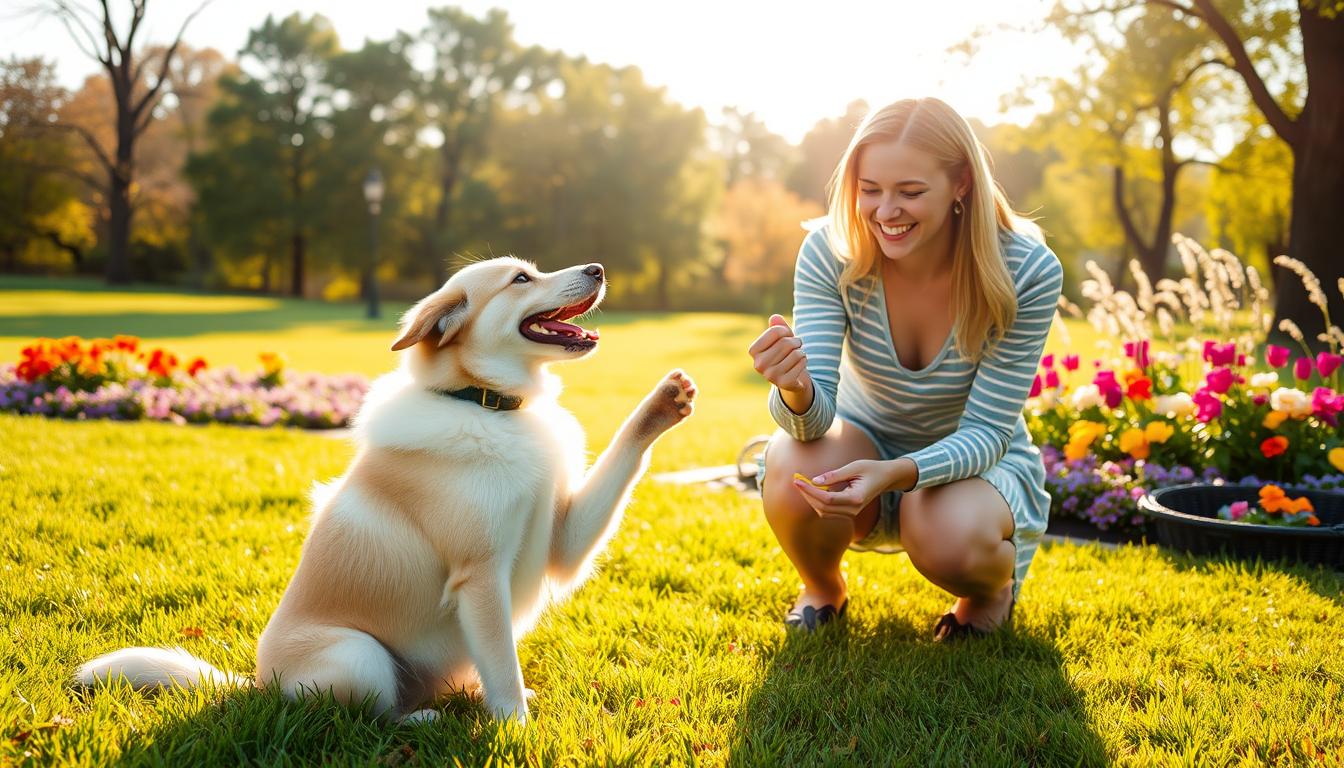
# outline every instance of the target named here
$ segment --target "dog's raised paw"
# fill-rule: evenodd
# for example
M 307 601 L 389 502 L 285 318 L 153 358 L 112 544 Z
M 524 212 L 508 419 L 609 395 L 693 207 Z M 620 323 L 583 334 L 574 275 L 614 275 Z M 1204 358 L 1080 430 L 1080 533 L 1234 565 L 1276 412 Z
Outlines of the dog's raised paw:
M 637 432 L 641 437 L 650 438 L 656 437 L 691 415 L 697 391 L 693 380 L 679 368 L 668 373 L 654 388 L 641 404 L 637 420 Z

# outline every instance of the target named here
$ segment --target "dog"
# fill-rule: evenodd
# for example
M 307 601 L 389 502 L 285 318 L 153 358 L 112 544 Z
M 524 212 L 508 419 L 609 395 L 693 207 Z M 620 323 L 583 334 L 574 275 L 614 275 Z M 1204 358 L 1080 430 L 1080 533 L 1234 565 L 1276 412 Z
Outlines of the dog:
M 368 703 L 373 714 L 418 719 L 433 718 L 434 709 L 417 709 L 444 693 L 479 689 L 492 716 L 527 721 L 528 705 L 516 644 L 545 607 L 578 587 L 591 572 L 595 558 L 618 528 L 633 487 L 646 468 L 654 440 L 692 414 L 696 388 L 681 370 L 669 372 L 635 408 L 609 445 L 586 472 L 584 435 L 577 420 L 557 403 L 559 384 L 548 364 L 584 358 L 597 347 L 599 334 L 571 322 L 599 305 L 607 286 L 600 263 L 545 273 L 520 258 L 500 257 L 468 265 L 406 313 L 392 349 L 402 353 L 400 368 L 374 381 L 353 423 L 357 454 L 343 476 L 314 490 L 314 516 L 295 572 L 258 642 L 256 685 L 277 687 L 290 698 L 327 693 L 348 704 Z M 121 675 L 138 687 L 247 684 L 247 680 L 216 668 L 180 649 L 128 648 L 89 661 L 76 672 L 76 682 L 87 685 Z

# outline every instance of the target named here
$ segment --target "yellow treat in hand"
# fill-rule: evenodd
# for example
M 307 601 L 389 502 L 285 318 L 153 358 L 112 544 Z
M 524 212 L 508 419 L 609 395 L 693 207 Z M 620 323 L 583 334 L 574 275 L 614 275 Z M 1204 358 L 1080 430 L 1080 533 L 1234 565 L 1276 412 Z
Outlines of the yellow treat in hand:
M 831 486 L 816 483 L 811 479 L 799 473 L 795 472 L 793 475 L 794 479 L 799 480 L 817 488 L 829 491 Z

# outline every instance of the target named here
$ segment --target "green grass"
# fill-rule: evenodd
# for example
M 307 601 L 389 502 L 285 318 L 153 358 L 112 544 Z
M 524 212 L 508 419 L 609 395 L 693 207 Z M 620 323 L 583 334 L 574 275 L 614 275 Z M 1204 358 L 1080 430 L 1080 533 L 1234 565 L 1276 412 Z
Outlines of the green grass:
M 432 724 L 395 729 L 325 702 L 286 703 L 272 693 L 247 690 L 140 694 L 121 687 L 80 692 L 66 682 L 80 660 L 126 644 L 180 645 L 226 669 L 251 672 L 255 642 L 298 559 L 311 483 L 341 473 L 353 454 L 347 441 L 299 431 L 55 421 L 0 415 L 0 763 L 205 765 L 334 763 L 343 765 L 532 764 L 577 765 L 992 765 L 1313 764 L 1344 765 L 1344 575 L 1323 570 L 1176 556 L 1150 545 L 1114 549 L 1063 544 L 1042 547 L 1023 592 L 1014 634 L 948 649 L 929 642 L 927 634 L 949 597 L 919 577 L 905 556 L 851 555 L 847 565 L 854 600 L 847 623 L 815 638 L 788 636 L 778 622 L 798 586 L 752 498 L 732 492 L 643 482 L 598 574 L 574 598 L 549 612 L 520 648 L 525 678 L 538 693 L 527 729 L 492 723 L 475 703 L 458 698 L 439 702 L 446 716 Z M 763 392 L 741 351 L 757 331 L 759 319 L 729 315 L 605 317 L 602 349 L 594 358 L 560 369 L 568 382 L 564 400 L 589 428 L 591 450 L 601 449 L 627 407 L 667 368 L 680 365 L 695 375 L 703 393 L 694 418 L 658 443 L 655 469 L 730 462 L 745 437 L 768 428 Z M 180 353 L 224 356 L 227 351 L 320 343 L 347 350 L 306 367 L 336 371 L 374 365 L 388 331 L 338 317 L 358 309 L 232 297 L 183 297 L 171 294 L 56 291 L 39 300 L 29 290 L 0 291 L 0 336 L 136 333 L 171 340 Z M 263 301 L 276 330 L 240 309 L 214 311 L 240 300 Z M 121 324 L 128 307 L 155 320 L 134 328 Z

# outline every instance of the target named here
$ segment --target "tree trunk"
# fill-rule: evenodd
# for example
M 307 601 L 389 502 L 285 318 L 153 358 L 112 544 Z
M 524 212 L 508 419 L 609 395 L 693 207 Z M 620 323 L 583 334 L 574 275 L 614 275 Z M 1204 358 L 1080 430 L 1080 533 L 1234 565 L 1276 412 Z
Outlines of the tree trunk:
M 104 279 L 110 284 L 129 284 L 132 278 L 130 263 L 129 243 L 133 210 L 130 198 L 130 189 L 133 176 L 133 151 L 135 138 L 133 116 L 118 104 L 117 133 L 117 145 L 114 164 L 109 170 L 109 247 Z
M 436 207 L 432 237 L 433 241 L 431 266 L 435 285 L 441 285 L 447 280 L 447 258 L 445 252 L 449 239 L 449 228 L 451 224 L 453 196 L 459 179 L 460 153 L 452 139 L 446 138 L 441 151 L 442 167 L 440 181 L 440 198 Z
M 294 148 L 291 163 L 290 175 L 292 213 L 290 242 L 291 258 L 291 279 L 290 294 L 298 299 L 304 296 L 305 248 L 303 206 L 304 200 L 303 175 L 303 145 Z
M 1344 197 L 1344 76 L 1344 19 L 1325 19 L 1311 9 L 1301 10 L 1301 29 L 1309 89 L 1304 108 L 1296 122 L 1298 142 L 1293 146 L 1294 162 L 1288 255 L 1303 262 L 1322 281 L 1322 288 L 1329 300 L 1333 323 L 1344 321 L 1344 303 L 1337 288 L 1339 278 L 1344 276 L 1344 215 L 1340 215 Z M 1312 347 L 1321 348 L 1328 346 L 1315 337 L 1324 329 L 1320 310 L 1310 302 L 1299 278 L 1282 268 L 1274 271 L 1276 297 L 1274 326 L 1277 340 L 1284 338 L 1277 331 L 1280 320 L 1290 319 L 1300 327 Z

